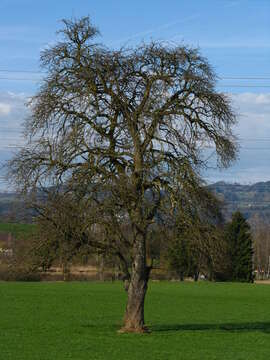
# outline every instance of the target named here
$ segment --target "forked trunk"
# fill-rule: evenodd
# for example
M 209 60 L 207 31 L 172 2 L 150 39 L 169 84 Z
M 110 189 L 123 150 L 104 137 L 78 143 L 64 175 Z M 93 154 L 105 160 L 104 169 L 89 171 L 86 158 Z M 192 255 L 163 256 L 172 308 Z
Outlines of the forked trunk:
M 131 277 L 128 290 L 128 296 L 123 329 L 122 327 L 121 332 L 146 332 L 147 328 L 145 327 L 144 316 L 144 302 L 147 289 L 148 281 L 149 277 L 150 269 L 146 264 L 146 256 L 145 243 L 144 238 L 135 245 L 135 254 L 133 262 L 132 267 Z

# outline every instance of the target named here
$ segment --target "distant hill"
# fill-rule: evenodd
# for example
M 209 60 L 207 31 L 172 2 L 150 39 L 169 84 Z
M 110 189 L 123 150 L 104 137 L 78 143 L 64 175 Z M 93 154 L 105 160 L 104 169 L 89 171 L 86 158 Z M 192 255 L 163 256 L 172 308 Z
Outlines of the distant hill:
M 0 218 L 4 218 L 10 215 L 13 210 L 15 205 L 17 202 L 17 195 L 14 193 L 0 193 Z
M 223 201 L 224 207 L 223 205 L 225 217 L 230 217 L 232 212 L 239 210 L 243 213 L 245 217 L 251 221 L 256 217 L 260 219 L 265 222 L 270 222 L 270 181 L 266 182 L 259 182 L 252 185 L 231 184 L 223 182 L 218 182 L 210 185 L 209 188 Z
M 232 184 L 221 181 L 208 186 L 208 188 L 216 194 L 223 202 L 223 210 L 226 219 L 229 219 L 233 211 L 239 210 L 243 213 L 245 217 L 251 221 L 256 216 L 264 222 L 270 222 L 270 181 L 266 182 L 259 182 L 252 185 L 242 185 L 236 183 Z M 0 193 L 0 219 L 12 219 L 21 220 L 24 216 L 25 208 L 22 202 L 15 193 Z
M 18 221 L 27 222 L 31 219 L 31 215 L 29 211 L 26 211 L 24 202 L 20 199 L 16 193 L 6 193 L 8 192 L 2 193 L 0 191 L 0 221 Z

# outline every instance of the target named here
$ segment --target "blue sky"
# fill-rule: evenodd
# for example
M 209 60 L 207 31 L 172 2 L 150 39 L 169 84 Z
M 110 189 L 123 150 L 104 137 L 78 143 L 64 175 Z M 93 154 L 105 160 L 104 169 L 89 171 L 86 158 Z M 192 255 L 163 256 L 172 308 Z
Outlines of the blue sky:
M 229 93 L 234 107 L 238 114 L 239 123 L 234 131 L 239 135 L 241 148 L 238 161 L 226 171 L 210 170 L 205 175 L 208 181 L 224 180 L 232 182 L 236 181 L 244 183 L 270 180 L 270 0 L 152 0 L 145 1 L 101 0 L 48 0 L 44 1 L 32 0 L 0 0 L 0 162 L 10 157 L 13 146 L 22 143 L 19 132 L 26 113 L 25 103 L 28 97 L 34 94 L 37 89 L 41 74 L 26 71 L 39 71 L 39 54 L 44 47 L 54 43 L 56 39 L 55 33 L 61 26 L 61 19 L 89 15 L 102 34 L 100 40 L 110 47 L 116 48 L 122 45 L 132 46 L 142 41 L 158 40 L 175 44 L 187 44 L 200 48 L 203 55 L 207 57 L 217 73 L 222 78 L 217 85 L 217 90 Z M 5 183 L 0 179 L 0 189 Z

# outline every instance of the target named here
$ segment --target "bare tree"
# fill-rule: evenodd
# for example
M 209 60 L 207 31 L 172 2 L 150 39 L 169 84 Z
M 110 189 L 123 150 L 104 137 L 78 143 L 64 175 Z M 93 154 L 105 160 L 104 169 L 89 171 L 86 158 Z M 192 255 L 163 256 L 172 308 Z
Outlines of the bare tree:
M 37 198 L 33 203 L 33 196 L 31 199 L 31 204 L 37 213 L 36 219 L 38 240 L 34 249 L 34 254 L 42 262 L 51 266 L 53 262 L 57 261 L 61 265 L 63 276 L 63 280 L 68 280 L 70 273 L 70 266 L 74 258 L 82 249 L 89 248 L 89 243 L 93 238 L 89 232 L 89 225 L 87 221 L 87 203 L 81 200 L 77 199 L 71 194 L 65 191 L 58 191 L 52 188 L 46 195 L 46 199 L 37 201 Z M 91 251 L 87 249 L 89 253 Z
M 33 252 L 37 260 L 46 264 L 49 260 L 49 266 L 56 261 L 61 264 L 64 280 L 68 280 L 70 267 L 74 259 L 82 252 L 88 255 L 98 255 L 102 264 L 104 259 L 109 257 L 112 261 L 117 258 L 121 260 L 119 265 L 125 278 L 129 278 L 128 266 L 126 262 L 127 256 L 121 255 L 127 253 L 123 243 L 118 244 L 112 240 L 113 234 L 109 235 L 111 222 L 106 227 L 106 219 L 91 202 L 91 197 L 85 195 L 85 192 L 79 191 L 73 191 L 60 187 L 61 188 L 43 189 L 42 196 L 27 196 L 27 206 L 35 209 L 36 214 L 35 221 L 37 225 L 37 239 Z M 123 224 L 121 227 L 121 232 L 128 232 L 127 225 Z M 50 247 L 52 251 L 48 254 Z
M 9 164 L 10 174 L 16 181 L 21 190 L 28 192 L 39 186 L 47 186 L 62 183 L 79 193 L 82 189 L 93 204 L 89 222 L 94 226 L 101 223 L 105 233 L 103 240 L 108 248 L 118 249 L 118 255 L 122 262 L 127 262 L 121 248 L 129 249 L 131 259 L 130 278 L 123 331 L 144 332 L 144 302 L 151 265 L 147 262 L 146 243 L 149 239 L 150 227 L 165 213 L 174 215 L 195 201 L 199 204 L 205 198 L 199 171 L 205 164 L 205 147 L 212 147 L 216 150 L 218 165 L 227 167 L 235 157 L 236 149 L 231 129 L 236 120 L 229 101 L 225 95 L 217 92 L 215 88 L 216 77 L 206 59 L 201 56 L 197 50 L 184 46 L 168 47 L 160 43 L 143 44 L 132 49 L 111 50 L 93 41 L 98 32 L 91 24 L 88 18 L 72 21 L 64 20 L 63 38 L 57 44 L 42 52 L 41 57 L 42 65 L 48 72 L 39 91 L 29 104 L 33 115 L 26 121 L 25 130 L 30 141 Z M 131 233 L 123 232 L 122 223 L 128 224 Z
M 253 259 L 254 263 L 254 267 L 256 274 L 257 279 L 268 279 L 270 275 L 270 241 L 269 230 L 270 228 L 268 223 L 259 218 L 258 214 L 255 214 L 250 220 L 251 227 L 252 231 L 252 235 L 254 240 L 254 257 Z

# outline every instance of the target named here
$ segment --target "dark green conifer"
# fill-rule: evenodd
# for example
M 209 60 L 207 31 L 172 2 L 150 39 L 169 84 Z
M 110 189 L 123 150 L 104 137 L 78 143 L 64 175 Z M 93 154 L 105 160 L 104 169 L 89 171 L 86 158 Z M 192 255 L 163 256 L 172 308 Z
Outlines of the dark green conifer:
M 242 212 L 236 211 L 232 216 L 232 221 L 229 223 L 227 225 L 225 234 L 228 245 L 229 259 L 229 276 L 230 280 L 236 281 L 247 282 L 253 282 L 253 253 L 252 238 L 249 224 L 241 213 Z
M 186 238 L 182 236 L 177 236 L 172 242 L 168 250 L 168 256 L 169 268 L 175 272 L 179 278 L 180 281 L 183 281 L 185 276 L 187 276 L 189 271 L 189 251 L 188 242 Z

